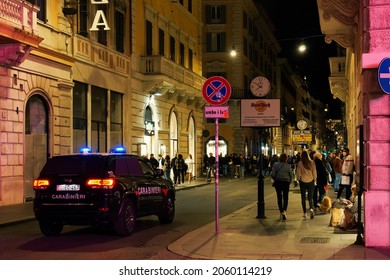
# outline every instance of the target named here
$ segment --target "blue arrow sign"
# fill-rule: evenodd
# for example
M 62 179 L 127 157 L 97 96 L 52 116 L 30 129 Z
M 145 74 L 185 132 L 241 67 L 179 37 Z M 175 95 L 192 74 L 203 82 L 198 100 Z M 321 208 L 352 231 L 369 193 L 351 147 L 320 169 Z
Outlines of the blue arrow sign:
M 390 58 L 384 58 L 380 63 L 378 69 L 378 80 L 382 90 L 388 94 L 390 94 Z

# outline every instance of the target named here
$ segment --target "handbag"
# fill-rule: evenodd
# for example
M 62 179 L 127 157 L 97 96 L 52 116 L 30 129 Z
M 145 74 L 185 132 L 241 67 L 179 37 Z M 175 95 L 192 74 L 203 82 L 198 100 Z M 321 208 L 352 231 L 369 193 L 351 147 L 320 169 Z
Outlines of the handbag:
M 332 182 L 332 178 L 331 173 L 328 173 L 328 183 L 331 183 Z

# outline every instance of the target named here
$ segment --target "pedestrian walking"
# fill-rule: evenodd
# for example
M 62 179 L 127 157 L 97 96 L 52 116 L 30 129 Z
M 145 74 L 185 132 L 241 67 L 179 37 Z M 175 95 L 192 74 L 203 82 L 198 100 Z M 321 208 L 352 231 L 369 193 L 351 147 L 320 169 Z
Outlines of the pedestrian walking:
M 327 186 L 328 182 L 328 174 L 329 174 L 324 164 L 322 159 L 323 157 L 321 153 L 317 152 L 313 155 L 313 156 L 317 174 L 317 179 L 316 179 L 314 188 L 313 199 L 315 210 L 318 210 L 321 203 L 326 193 L 325 188 Z
M 279 156 L 279 162 L 274 163 L 271 174 L 271 176 L 274 181 L 274 185 L 277 196 L 277 201 L 281 219 L 286 221 L 286 214 L 288 205 L 289 191 L 290 185 L 294 177 L 294 175 L 290 165 L 287 162 L 287 154 L 284 153 Z
M 171 175 L 171 168 L 172 170 L 171 164 L 171 160 L 169 155 L 166 155 L 165 158 L 163 170 L 164 170 L 165 176 L 166 179 L 172 182 Z
M 345 187 L 346 191 L 346 199 L 349 200 L 351 196 L 352 192 L 351 191 L 351 185 L 353 180 L 354 164 L 353 159 L 351 154 L 350 156 L 349 149 L 344 147 L 343 154 L 342 174 L 342 178 L 337 195 L 337 198 L 340 198 Z
M 175 185 L 176 185 L 181 182 L 178 182 L 179 176 L 179 171 L 177 167 L 178 166 L 177 163 L 178 156 L 177 154 L 172 158 L 171 163 L 171 167 L 173 172 L 173 176 L 174 180 L 173 181 Z
M 159 163 L 157 159 L 155 158 L 153 153 L 151 154 L 150 155 L 150 159 L 149 157 L 150 162 L 154 169 L 158 169 L 159 165 Z
M 178 184 L 184 184 L 184 179 L 186 171 L 185 166 L 185 162 L 182 154 L 179 154 L 177 159 L 176 162 L 176 166 L 178 178 Z
M 340 157 L 340 153 L 338 150 L 335 154 L 335 157 L 333 161 L 333 169 L 335 174 L 335 178 L 333 184 L 333 188 L 335 193 L 337 194 L 341 180 L 342 174 L 342 161 Z
M 186 176 L 187 176 L 188 183 L 191 183 L 193 176 L 193 171 L 194 161 L 191 154 L 189 154 L 186 160 L 185 161 L 185 162 L 187 166 Z
M 316 167 L 314 162 L 310 159 L 307 151 L 303 151 L 301 157 L 300 161 L 298 162 L 297 169 L 297 180 L 299 181 L 301 196 L 301 201 L 303 213 L 304 218 L 307 218 L 306 203 L 306 192 L 308 196 L 309 205 L 310 209 L 310 218 L 313 219 L 314 217 L 314 206 L 313 202 L 314 184 L 317 178 Z

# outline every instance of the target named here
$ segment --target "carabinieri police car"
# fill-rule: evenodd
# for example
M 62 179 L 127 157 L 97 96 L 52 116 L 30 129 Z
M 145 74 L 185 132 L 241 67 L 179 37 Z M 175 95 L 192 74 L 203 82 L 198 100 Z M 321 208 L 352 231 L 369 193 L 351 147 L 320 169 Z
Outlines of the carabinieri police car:
M 135 155 L 127 154 L 123 153 L 85 153 L 55 156 L 48 159 L 39 176 L 34 182 L 35 197 L 33 205 L 35 216 L 39 222 L 40 229 L 43 234 L 49 236 L 60 234 L 64 225 L 83 225 L 106 224 L 111 225 L 117 235 L 130 235 L 134 229 L 137 217 L 149 215 L 156 215 L 161 223 L 165 224 L 173 221 L 175 213 L 175 190 L 174 185 L 163 177 L 163 170 L 153 168 L 147 159 Z

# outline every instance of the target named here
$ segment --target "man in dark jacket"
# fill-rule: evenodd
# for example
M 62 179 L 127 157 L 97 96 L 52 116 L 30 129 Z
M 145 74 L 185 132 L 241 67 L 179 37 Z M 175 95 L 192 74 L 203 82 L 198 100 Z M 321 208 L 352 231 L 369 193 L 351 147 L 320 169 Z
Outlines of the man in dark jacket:
M 150 154 L 150 158 L 149 159 L 154 169 L 157 169 L 159 167 L 159 163 L 158 161 L 154 156 L 154 154 Z

